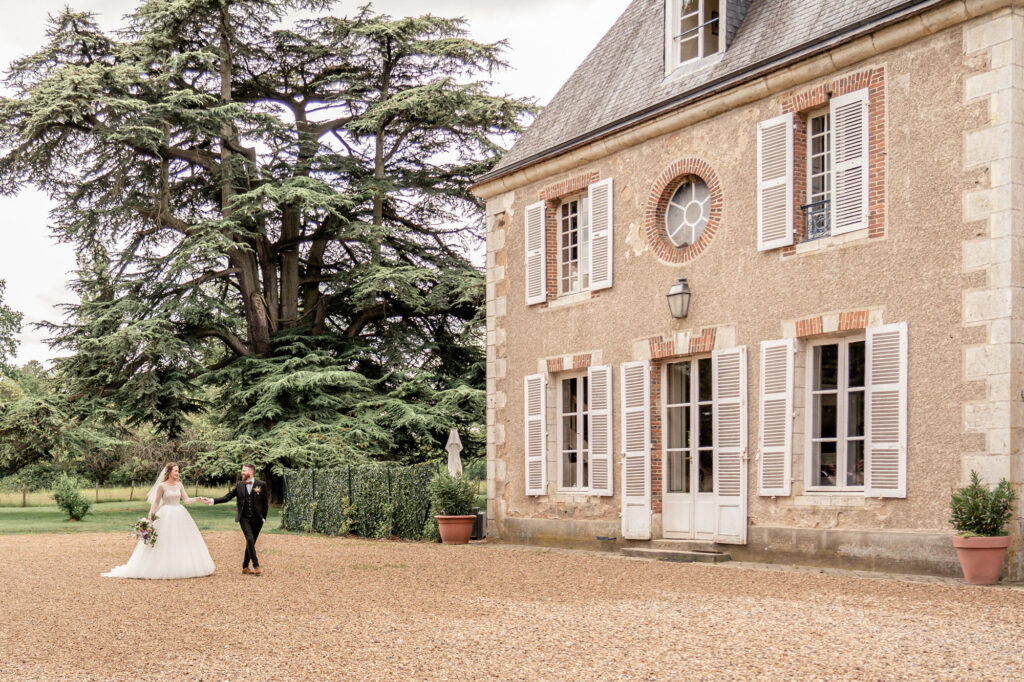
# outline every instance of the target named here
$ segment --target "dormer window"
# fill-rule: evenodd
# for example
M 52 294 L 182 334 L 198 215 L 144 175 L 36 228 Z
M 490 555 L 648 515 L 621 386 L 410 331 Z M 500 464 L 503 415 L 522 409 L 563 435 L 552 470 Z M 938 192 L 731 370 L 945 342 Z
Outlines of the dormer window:
M 722 17 L 726 4 L 725 0 L 666 0 L 666 65 L 669 72 L 681 65 L 701 59 L 717 53 L 724 49 L 725 30 L 720 30 L 723 24 Z

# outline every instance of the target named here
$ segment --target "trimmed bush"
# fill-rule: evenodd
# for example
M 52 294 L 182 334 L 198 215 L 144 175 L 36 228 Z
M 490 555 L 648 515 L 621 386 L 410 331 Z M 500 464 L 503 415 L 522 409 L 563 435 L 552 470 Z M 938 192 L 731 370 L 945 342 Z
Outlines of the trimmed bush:
M 471 513 L 477 498 L 477 486 L 475 482 L 464 475 L 454 477 L 444 468 L 430 483 L 428 488 L 435 515 L 467 515 Z
M 1013 504 L 1016 499 L 1016 495 L 1010 484 L 1004 477 L 994 489 L 990 490 L 981 484 L 978 472 L 971 470 L 971 484 L 954 492 L 950 504 L 952 514 L 951 523 L 961 537 L 990 537 L 1007 535 L 1005 528 L 1013 513 Z
M 78 491 L 78 481 L 73 477 L 63 472 L 54 483 L 51 492 L 58 506 L 68 514 L 70 520 L 81 520 L 90 510 L 91 502 Z

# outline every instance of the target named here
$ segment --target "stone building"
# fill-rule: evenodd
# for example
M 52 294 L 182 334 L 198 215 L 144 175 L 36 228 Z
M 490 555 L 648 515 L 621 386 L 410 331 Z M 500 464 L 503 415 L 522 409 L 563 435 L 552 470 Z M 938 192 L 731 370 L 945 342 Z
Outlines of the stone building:
M 976 469 L 989 484 L 1005 476 L 1020 490 L 1024 477 L 1024 306 L 1024 1 L 1010 0 L 635 0 L 499 165 L 474 187 L 487 204 L 488 534 L 499 541 L 610 549 L 714 543 L 736 558 L 946 574 L 958 573 L 948 509 L 949 494 Z M 1020 514 L 1013 520 L 1010 576 L 1024 579 Z

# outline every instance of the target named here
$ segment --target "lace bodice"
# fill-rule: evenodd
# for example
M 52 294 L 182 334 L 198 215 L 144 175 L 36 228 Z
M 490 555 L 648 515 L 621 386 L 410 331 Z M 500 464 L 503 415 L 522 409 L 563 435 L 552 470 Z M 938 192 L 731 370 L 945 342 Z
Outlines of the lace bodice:
M 180 505 L 181 497 L 181 488 L 177 485 L 172 487 L 164 485 L 163 487 L 163 491 L 161 499 L 161 504 L 164 506 L 171 506 Z

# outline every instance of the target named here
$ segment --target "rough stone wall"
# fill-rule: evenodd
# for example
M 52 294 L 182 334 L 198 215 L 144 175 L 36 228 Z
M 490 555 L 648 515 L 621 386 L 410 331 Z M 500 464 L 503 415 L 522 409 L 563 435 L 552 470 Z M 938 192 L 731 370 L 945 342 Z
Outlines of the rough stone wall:
M 1021 71 L 1024 66 L 1024 8 L 1012 7 L 973 21 L 964 28 L 964 56 L 975 69 L 964 81 L 965 103 L 983 108 L 986 119 L 979 125 L 969 127 L 964 134 L 964 173 L 972 182 L 963 197 L 963 219 L 973 227 L 963 246 L 963 325 L 969 338 L 963 352 L 963 373 L 971 394 L 964 402 L 962 415 L 964 436 L 961 481 L 966 481 L 971 470 L 977 470 L 986 483 L 993 484 L 1003 477 L 1014 482 L 1019 499 L 1024 491 L 1024 401 L 1022 374 L 1024 367 L 1024 218 L 1024 94 Z M 1011 549 L 1010 572 L 1015 579 L 1024 578 L 1024 558 L 1021 547 L 1023 505 L 1019 507 L 1012 531 L 1016 537 Z

